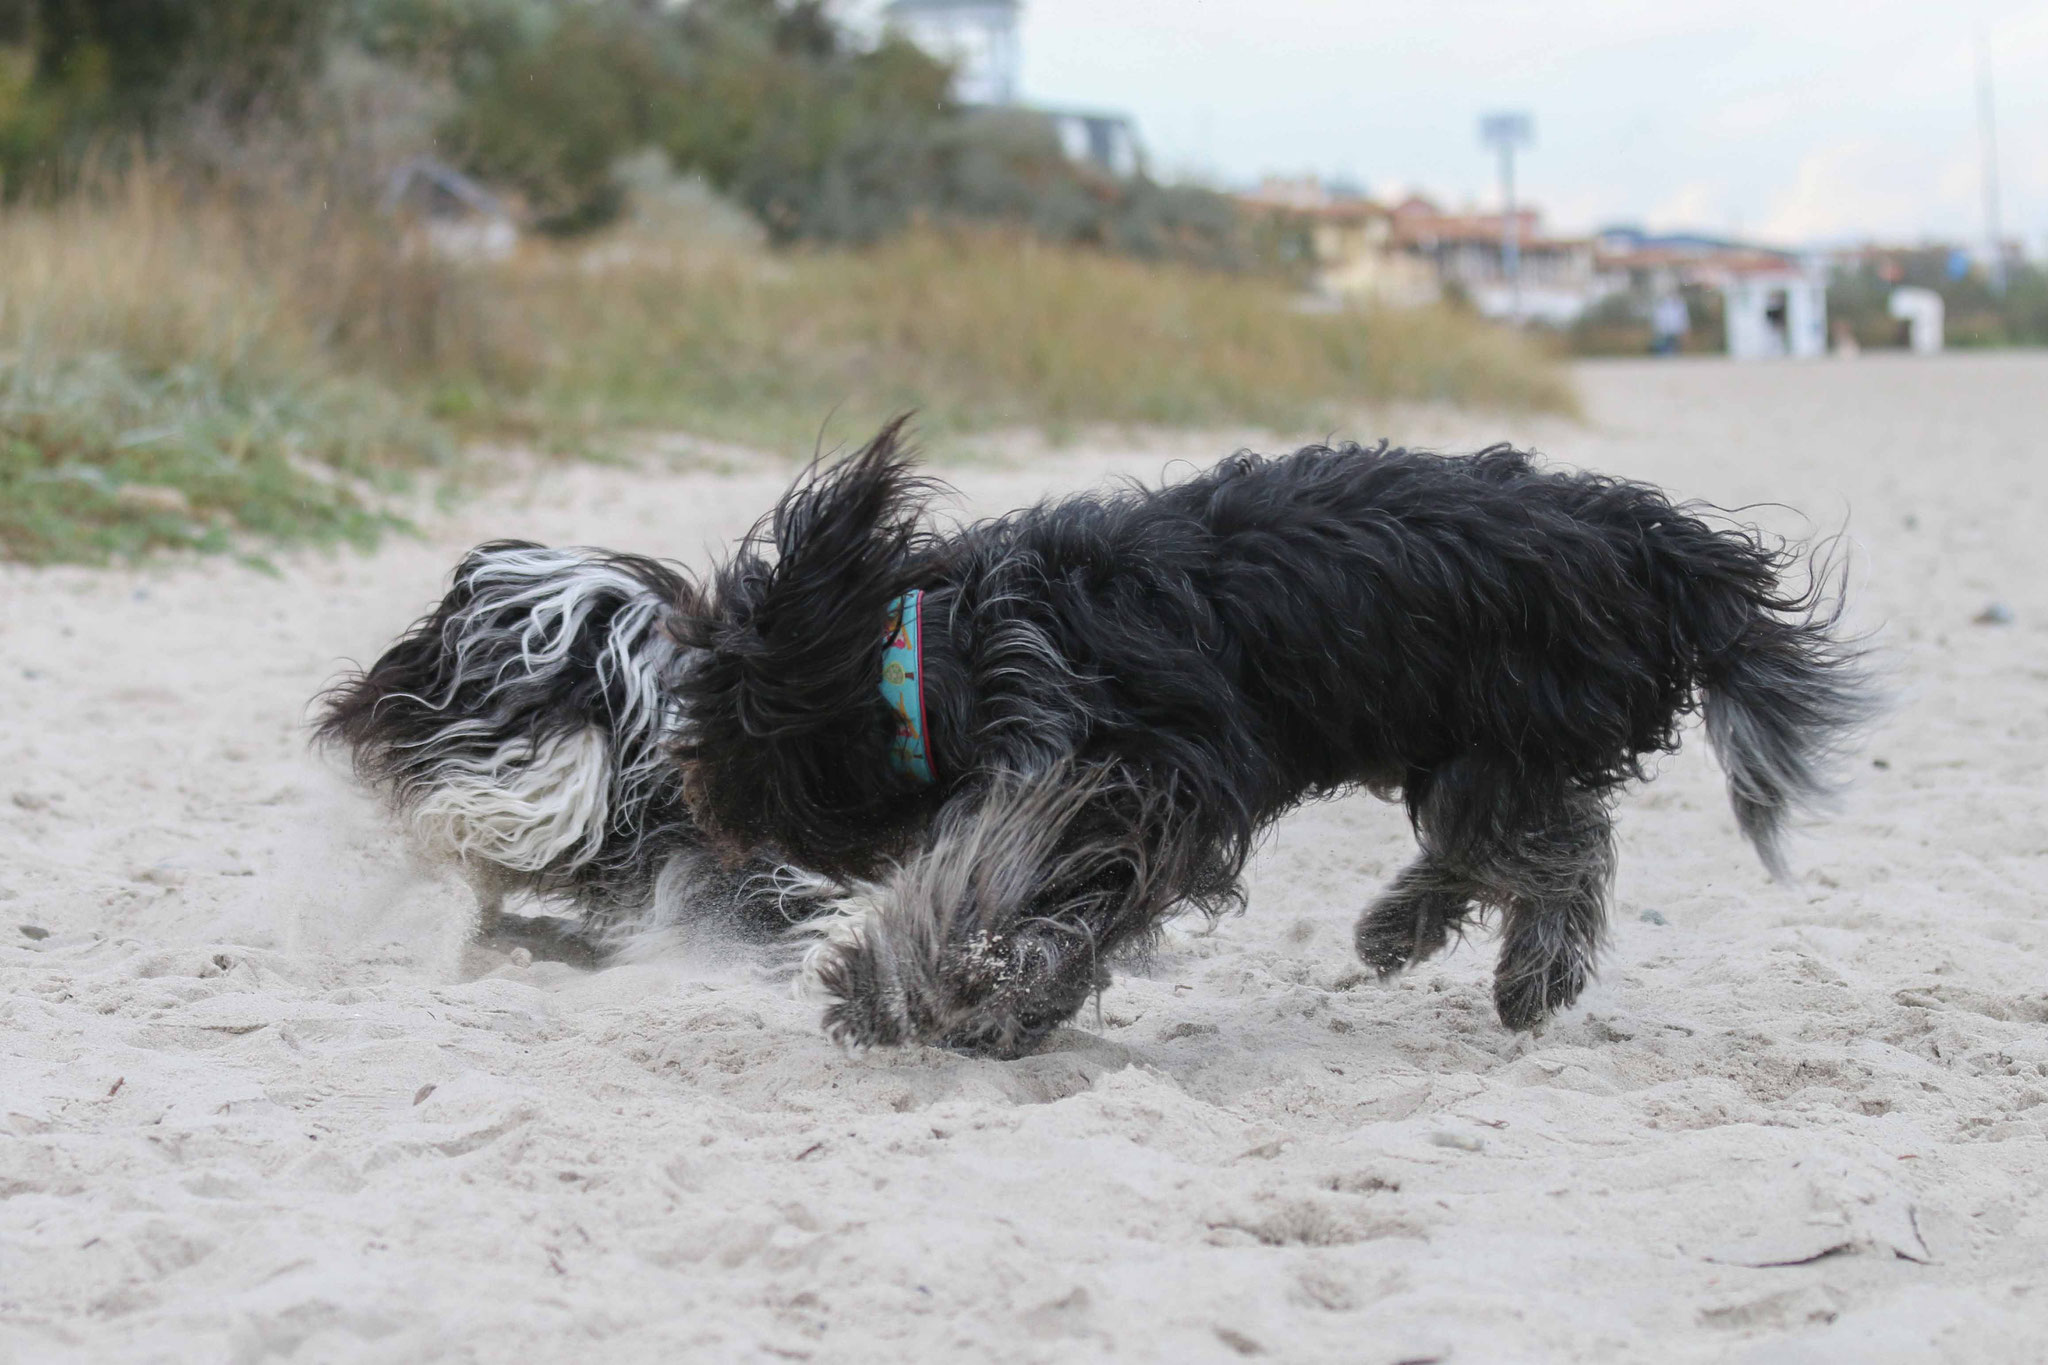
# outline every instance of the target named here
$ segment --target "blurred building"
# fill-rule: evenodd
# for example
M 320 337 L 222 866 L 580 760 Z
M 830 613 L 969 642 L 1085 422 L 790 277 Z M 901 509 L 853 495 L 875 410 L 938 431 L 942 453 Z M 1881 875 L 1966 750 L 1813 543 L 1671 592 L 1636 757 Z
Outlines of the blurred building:
M 1239 199 L 1246 208 L 1299 226 L 1311 258 L 1319 291 L 1337 300 L 1417 307 L 1456 294 L 1487 316 L 1504 317 L 1515 311 L 1515 294 L 1506 272 L 1502 214 L 1449 214 L 1424 196 L 1410 196 L 1392 207 L 1311 179 L 1270 179 Z M 1517 212 L 1520 247 L 1520 317 L 1560 325 L 1568 324 L 1610 290 L 1597 271 L 1593 240 L 1545 236 L 1535 209 Z
M 1804 259 L 1797 253 L 1736 240 L 1695 233 L 1652 234 L 1631 225 L 1603 228 L 1593 239 L 1599 270 L 1616 284 L 1638 292 L 1657 293 L 1674 286 L 1695 284 L 1716 289 L 1736 275 L 1772 272 L 1800 268 Z
M 1809 358 L 1823 356 L 1827 350 L 1826 277 L 1815 269 L 1781 268 L 1733 273 L 1722 286 L 1727 354 L 1736 359 Z
M 400 165 L 388 176 L 382 202 L 383 210 L 406 221 L 410 244 L 439 256 L 455 259 L 502 259 L 514 252 L 519 236 L 515 214 L 500 197 L 471 178 L 431 158 L 415 158 Z
M 1411 307 L 1460 297 L 1483 315 L 1569 328 L 1595 308 L 1639 319 L 1653 328 L 1660 303 L 1668 318 L 1682 308 L 1682 292 L 1705 290 L 1721 295 L 1729 353 L 1742 358 L 1821 355 L 1827 346 L 1827 280 L 1820 263 L 1790 252 L 1700 234 L 1652 234 L 1626 226 L 1584 237 L 1547 234 L 1537 209 L 1518 209 L 1515 224 L 1520 244 L 1519 290 L 1508 280 L 1501 213 L 1447 212 L 1429 198 L 1414 194 L 1390 206 L 1314 179 L 1270 178 L 1238 199 L 1243 207 L 1297 229 L 1319 293 L 1334 303 L 1360 301 Z
M 1112 176 L 1122 178 L 1139 174 L 1144 168 L 1144 153 L 1133 121 L 1127 116 L 1111 112 L 1056 109 L 1043 109 L 1038 111 L 1051 120 L 1068 160 L 1092 165 Z
M 1908 348 L 1915 354 L 1939 354 L 1945 347 L 1945 300 L 1934 290 L 1909 286 L 1894 290 L 1888 298 L 1887 307 L 1890 315 L 1906 324 Z
M 935 57 L 953 66 L 955 73 L 954 96 L 965 104 L 1008 105 L 1018 100 L 1021 51 L 1018 36 L 1021 0 L 892 0 L 883 10 L 886 24 Z
M 887 26 L 954 68 L 953 97 L 965 105 L 1014 106 L 1020 101 L 1021 46 L 1018 32 L 1023 0 L 892 0 L 882 11 Z M 1037 107 L 1032 111 L 1048 119 L 1067 157 L 1118 178 L 1137 175 L 1144 170 L 1144 152 L 1132 118 L 1113 111 Z
M 1356 191 L 1329 186 L 1316 179 L 1267 178 L 1258 189 L 1239 198 L 1252 211 L 1282 220 L 1300 229 L 1314 271 L 1317 291 L 1336 301 L 1363 301 L 1401 307 L 1415 307 L 1439 301 L 1442 291 L 1434 264 L 1396 248 L 1392 212 Z
M 1633 226 L 1604 229 L 1595 239 L 1598 267 L 1613 292 L 1644 301 L 1645 307 L 1690 286 L 1715 291 L 1722 297 L 1726 352 L 1737 359 L 1823 356 L 1828 346 L 1826 270 L 1822 264 L 1793 252 L 1702 234 L 1651 234 Z
M 1517 209 L 1515 222 L 1519 249 L 1519 284 L 1508 279 L 1503 214 L 1448 214 L 1424 196 L 1411 196 L 1391 209 L 1395 249 L 1429 262 L 1441 284 L 1462 294 L 1483 316 L 1502 318 L 1513 316 L 1558 326 L 1570 324 L 1613 289 L 1599 272 L 1593 239 L 1544 234 L 1537 210 Z

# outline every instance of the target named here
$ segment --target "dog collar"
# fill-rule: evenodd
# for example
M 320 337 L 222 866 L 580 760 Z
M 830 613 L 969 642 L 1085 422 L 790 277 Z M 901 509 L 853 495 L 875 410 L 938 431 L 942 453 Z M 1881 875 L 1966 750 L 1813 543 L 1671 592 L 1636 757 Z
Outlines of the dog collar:
M 896 731 L 888 754 L 891 769 L 929 786 L 933 781 L 924 711 L 921 642 L 922 592 L 914 590 L 890 602 L 880 690 L 896 719 Z

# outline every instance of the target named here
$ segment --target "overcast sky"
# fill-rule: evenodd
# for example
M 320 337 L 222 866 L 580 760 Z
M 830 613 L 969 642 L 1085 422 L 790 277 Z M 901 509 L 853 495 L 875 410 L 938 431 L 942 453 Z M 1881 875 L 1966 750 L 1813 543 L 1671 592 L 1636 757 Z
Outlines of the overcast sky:
M 1983 205 L 1975 51 L 1980 26 L 1992 57 L 2006 230 L 2039 255 L 2048 245 L 2048 0 L 1708 0 L 1696 4 L 1625 0 L 1024 0 L 1023 85 L 1027 101 L 1120 109 L 1134 115 L 1157 168 L 1242 185 L 1270 172 L 1353 179 L 1378 196 L 1416 187 L 1455 203 L 1497 204 L 1493 164 L 1477 143 L 1477 118 L 1493 108 L 1528 110 L 1538 139 L 1520 163 L 1523 191 L 1554 227 L 1577 231 L 1620 220 L 1728 232 L 1791 243 L 1847 237 L 1982 237 Z

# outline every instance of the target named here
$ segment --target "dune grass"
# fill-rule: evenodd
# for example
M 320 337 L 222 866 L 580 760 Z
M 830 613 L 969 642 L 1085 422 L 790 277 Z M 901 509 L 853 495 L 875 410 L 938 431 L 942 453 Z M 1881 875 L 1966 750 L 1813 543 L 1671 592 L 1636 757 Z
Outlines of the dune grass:
M 542 429 L 678 425 L 744 441 L 807 442 L 829 410 L 851 431 L 913 406 L 928 434 L 1033 426 L 1060 437 L 1085 424 L 1232 425 L 1299 431 L 1341 425 L 1366 405 L 1394 400 L 1436 400 L 1510 410 L 1570 410 L 1574 399 L 1561 373 L 1521 338 L 1450 311 L 1306 313 L 1272 280 L 1207 273 L 1041 244 L 1010 234 L 925 232 L 864 253 L 796 254 L 760 259 L 738 255 L 625 261 L 596 274 L 541 260 L 514 271 L 529 317 L 544 318 L 553 357 L 523 403 Z
M 398 520 L 386 509 L 410 470 L 449 462 L 454 443 L 406 397 L 341 363 L 291 280 L 272 278 L 236 215 L 216 207 L 180 203 L 140 181 L 115 200 L 0 215 L 0 552 L 29 561 L 102 561 L 167 547 L 210 549 L 296 541 L 369 543 Z
M 866 252 L 788 253 L 622 237 L 572 248 L 531 242 L 510 262 L 468 265 L 436 258 L 387 222 L 284 196 L 199 197 L 133 173 L 109 190 L 51 207 L 0 212 L 0 555 L 30 561 L 107 561 L 169 547 L 246 550 L 294 542 L 368 542 L 395 524 L 393 495 L 413 479 L 489 474 L 456 457 L 466 438 L 490 434 L 565 452 L 602 451 L 627 430 L 678 429 L 807 455 L 824 422 L 849 438 L 891 412 L 917 407 L 928 437 L 1023 426 L 1061 437 L 1093 423 L 1335 430 L 1372 403 L 1428 399 L 1507 410 L 1570 410 L 1574 398 L 1555 365 L 1522 339 L 1451 312 L 1302 313 L 1279 283 L 1140 263 L 1002 234 L 921 232 Z

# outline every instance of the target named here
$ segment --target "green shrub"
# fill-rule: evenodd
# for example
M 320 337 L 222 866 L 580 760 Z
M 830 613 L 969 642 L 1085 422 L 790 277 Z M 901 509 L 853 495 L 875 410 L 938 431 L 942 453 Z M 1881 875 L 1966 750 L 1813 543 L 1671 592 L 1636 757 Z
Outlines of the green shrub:
M 230 127 L 285 116 L 321 65 L 340 0 L 13 0 L 11 16 L 0 18 L 0 184 L 13 190 L 62 188 L 80 159 L 95 147 L 132 136 L 151 142 L 196 106 Z
M 623 196 L 612 169 L 628 152 L 655 143 L 677 119 L 681 97 L 681 57 L 670 26 L 624 9 L 596 7 L 568 14 L 529 47 L 506 55 L 470 84 L 445 133 L 459 160 L 482 178 L 518 189 L 541 228 L 571 233 L 602 225 L 616 217 Z

